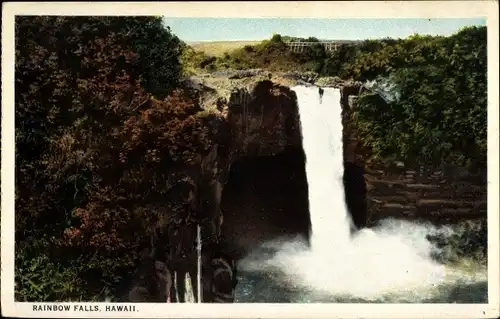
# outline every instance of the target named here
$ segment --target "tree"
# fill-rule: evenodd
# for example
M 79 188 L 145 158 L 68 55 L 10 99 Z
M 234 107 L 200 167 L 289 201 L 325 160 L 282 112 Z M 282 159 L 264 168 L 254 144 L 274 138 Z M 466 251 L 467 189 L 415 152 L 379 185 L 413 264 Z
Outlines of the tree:
M 33 17 L 23 16 L 16 19 L 15 99 L 16 103 L 16 253 L 16 280 L 18 284 L 16 298 L 20 300 L 56 300 L 104 298 L 99 293 L 104 287 L 113 291 L 122 279 L 129 274 L 140 257 L 142 248 L 149 245 L 149 235 L 160 218 L 168 218 L 167 207 L 170 173 L 175 167 L 194 165 L 213 140 L 212 133 L 204 123 L 206 116 L 198 116 L 201 109 L 184 91 L 176 89 L 179 64 L 177 57 L 177 38 L 162 26 L 159 18 L 141 17 Z M 53 278 L 52 282 L 27 269 L 42 269 Z
M 360 132 L 360 138 L 366 146 L 371 148 L 375 156 L 381 159 L 396 158 L 418 164 L 425 164 L 438 166 L 447 163 L 467 167 L 486 167 L 486 131 L 487 114 L 486 59 L 486 27 L 473 27 L 464 29 L 449 38 L 425 36 L 413 36 L 392 46 L 386 46 L 377 52 L 359 53 L 350 71 L 358 79 L 372 79 L 382 75 L 392 83 L 394 92 L 399 98 L 395 101 L 385 102 L 374 99 L 373 94 L 366 94 L 360 97 L 355 113 L 356 123 Z
M 50 46 L 51 51 L 57 46 L 63 52 L 68 55 L 68 61 L 71 61 L 70 56 L 76 53 L 82 44 L 99 37 L 103 38 L 111 33 L 115 34 L 117 43 L 128 48 L 138 56 L 131 75 L 135 78 L 141 78 L 141 84 L 145 87 L 146 91 L 160 97 L 166 95 L 176 87 L 181 68 L 179 60 L 181 48 L 179 39 L 171 33 L 170 29 L 164 26 L 161 18 L 157 17 L 60 17 L 53 16 L 39 17 L 25 17 L 17 17 L 16 24 L 16 32 L 20 35 L 17 39 L 18 45 L 22 49 L 28 41 L 32 43 L 39 31 L 47 35 L 47 40 L 36 40 L 43 46 Z M 79 67 L 76 59 L 73 63 L 65 61 L 64 68 L 78 72 Z
M 272 36 L 270 41 L 274 43 L 282 43 L 284 42 L 281 35 L 279 34 L 273 34 L 273 36 Z

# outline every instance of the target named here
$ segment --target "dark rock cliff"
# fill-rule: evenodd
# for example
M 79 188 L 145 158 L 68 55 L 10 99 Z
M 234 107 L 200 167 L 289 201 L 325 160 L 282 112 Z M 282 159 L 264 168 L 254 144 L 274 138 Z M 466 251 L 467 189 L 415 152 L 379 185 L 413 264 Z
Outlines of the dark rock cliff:
M 307 192 L 297 104 L 295 93 L 288 87 L 265 79 L 246 85 L 234 87 L 227 97 L 217 95 L 214 90 L 200 85 L 194 86 L 194 96 L 205 102 L 205 109 L 197 119 L 204 122 L 204 129 L 196 133 L 211 140 L 204 144 L 211 146 L 205 152 L 206 156 L 195 158 L 189 168 L 174 172 L 168 182 L 172 187 L 172 198 L 166 198 L 165 206 L 173 217 L 160 223 L 155 237 L 151 241 L 151 251 L 152 259 L 165 265 L 171 274 L 175 273 L 179 279 L 190 273 L 191 278 L 196 278 L 196 225 L 200 224 L 204 251 L 203 265 L 204 279 L 203 295 L 205 302 L 232 301 L 231 292 L 234 287 L 234 276 L 223 275 L 214 269 L 214 262 L 218 259 L 225 275 L 235 271 L 233 262 L 242 257 L 242 253 L 269 239 L 287 234 L 302 234 L 307 237 L 309 226 Z M 154 301 L 162 298 L 146 289 L 139 279 L 132 287 L 128 300 Z M 178 289 L 179 301 L 183 301 L 183 284 Z M 166 276 L 159 273 L 148 275 L 160 280 Z M 149 297 L 137 295 L 137 291 L 145 291 Z M 145 278 L 139 274 L 136 278 Z M 164 282 L 163 287 L 170 286 Z
M 295 93 L 287 87 L 268 81 L 262 81 L 249 88 L 236 88 L 232 91 L 227 112 L 227 119 L 230 128 L 231 154 L 233 160 L 243 157 L 249 157 L 275 155 L 291 147 L 301 147 L 300 124 Z

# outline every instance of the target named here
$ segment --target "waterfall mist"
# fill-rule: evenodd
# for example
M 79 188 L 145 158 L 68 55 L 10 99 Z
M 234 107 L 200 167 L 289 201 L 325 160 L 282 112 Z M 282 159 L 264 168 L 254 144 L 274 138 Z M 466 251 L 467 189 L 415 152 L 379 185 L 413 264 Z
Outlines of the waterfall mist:
M 293 88 L 297 95 L 306 163 L 306 171 L 309 194 L 309 207 L 311 222 L 311 236 L 309 245 L 299 238 L 284 238 L 263 245 L 239 264 L 243 271 L 275 273 L 275 279 L 299 290 L 302 295 L 301 300 L 321 300 L 333 302 L 347 298 L 352 301 L 356 299 L 367 301 L 383 300 L 393 302 L 417 302 L 426 300 L 442 292 L 444 286 L 458 282 L 486 282 L 486 268 L 466 271 L 440 263 L 431 257 L 440 250 L 428 241 L 425 236 L 440 233 L 444 229 L 427 224 L 394 220 L 386 220 L 375 228 L 352 231 L 353 225 L 345 203 L 343 180 L 342 122 L 341 117 L 340 93 L 338 89 L 325 88 L 321 99 L 316 87 L 297 86 Z M 319 296 L 336 296 L 324 299 Z

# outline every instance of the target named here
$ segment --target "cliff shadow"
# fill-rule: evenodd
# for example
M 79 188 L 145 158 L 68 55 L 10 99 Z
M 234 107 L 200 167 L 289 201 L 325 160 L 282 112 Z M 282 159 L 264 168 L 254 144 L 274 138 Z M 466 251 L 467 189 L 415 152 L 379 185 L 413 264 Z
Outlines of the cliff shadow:
M 282 237 L 293 237 L 298 235 L 308 239 L 310 232 L 310 219 L 308 207 L 308 189 L 305 168 L 305 156 L 302 148 L 293 148 L 272 156 L 248 157 L 241 158 L 232 164 L 227 182 L 222 193 L 221 203 L 224 219 L 222 226 L 222 231 L 224 238 L 224 243 L 230 252 L 238 259 L 242 258 L 253 249 L 266 242 Z
M 358 229 L 365 227 L 368 223 L 367 188 L 365 181 L 365 165 L 360 144 L 355 131 L 354 124 L 351 118 L 353 105 L 349 102 L 350 98 L 359 94 L 361 87 L 357 85 L 341 87 L 341 97 L 340 102 L 342 110 L 342 120 L 344 171 L 343 180 L 346 206 L 351 216 L 353 223 Z
M 345 197 L 345 202 L 354 224 L 358 228 L 362 228 L 366 226 L 368 217 L 366 199 L 367 193 L 367 189 L 364 176 L 365 174 L 363 166 L 350 162 L 344 161 L 344 171 L 343 178 Z

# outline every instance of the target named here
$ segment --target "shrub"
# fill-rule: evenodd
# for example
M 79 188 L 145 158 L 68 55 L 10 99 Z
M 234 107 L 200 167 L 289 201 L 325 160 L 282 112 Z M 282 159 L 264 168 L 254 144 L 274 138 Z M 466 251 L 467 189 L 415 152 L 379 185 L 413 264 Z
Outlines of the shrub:
M 405 43 L 397 45 L 411 47 L 410 56 L 390 57 L 373 61 L 383 61 L 379 64 L 370 64 L 359 71 L 367 78 L 372 78 L 377 74 L 385 75 L 393 85 L 391 94 L 399 97 L 394 101 L 384 101 L 376 98 L 371 93 L 361 96 L 355 112 L 356 124 L 359 128 L 360 138 L 374 153 L 377 158 L 396 158 L 420 164 L 441 165 L 445 163 L 468 167 L 486 167 L 487 103 L 486 74 L 486 28 L 474 28 L 465 28 L 450 38 L 412 37 Z M 366 63 L 373 55 L 362 54 L 356 63 Z
M 16 119 L 16 276 L 18 300 L 47 301 L 75 299 L 104 299 L 103 289 L 115 294 L 119 283 L 130 274 L 145 248 L 149 248 L 150 236 L 160 219 L 167 219 L 177 212 L 169 191 L 173 182 L 169 179 L 176 166 L 193 166 L 211 145 L 213 138 L 203 119 L 195 115 L 202 109 L 181 90 L 176 89 L 179 66 L 177 59 L 177 39 L 161 26 L 161 19 L 146 17 L 18 17 L 16 28 Z

